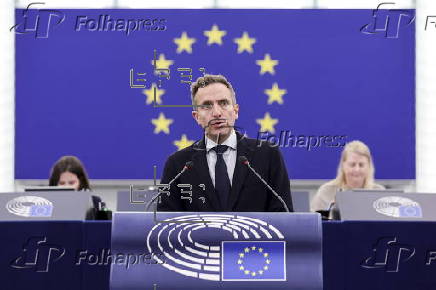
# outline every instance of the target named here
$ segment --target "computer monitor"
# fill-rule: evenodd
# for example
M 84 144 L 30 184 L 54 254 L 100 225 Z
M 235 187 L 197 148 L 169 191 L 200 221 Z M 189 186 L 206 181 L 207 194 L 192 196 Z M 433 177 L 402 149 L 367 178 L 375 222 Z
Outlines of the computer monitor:
M 378 191 L 362 191 L 356 192 L 350 191 L 338 192 L 336 196 L 336 200 L 340 215 L 341 220 L 386 220 L 409 221 L 436 221 L 436 194 L 422 193 L 405 193 L 401 191 L 390 191 L 380 190 Z
M 22 192 L 0 193 L 0 220 L 7 221 L 17 220 L 22 221 L 47 220 L 85 220 L 91 207 L 90 193 L 82 191 L 78 192 L 72 191 L 67 192 L 63 191 L 35 191 L 33 192 Z
M 292 200 L 293 208 L 294 212 L 310 212 L 310 192 L 304 191 L 292 191 L 291 196 L 292 196 Z
M 74 187 L 64 186 L 26 186 L 24 189 L 25 192 L 29 192 L 40 191 L 44 192 L 57 191 L 75 191 L 75 189 Z
M 142 188 L 135 188 L 131 191 L 129 190 L 121 191 L 117 192 L 117 211 L 144 212 L 152 212 L 156 206 L 153 203 L 147 210 L 146 208 L 149 203 L 158 192 L 156 187 L 152 186 L 147 186 Z

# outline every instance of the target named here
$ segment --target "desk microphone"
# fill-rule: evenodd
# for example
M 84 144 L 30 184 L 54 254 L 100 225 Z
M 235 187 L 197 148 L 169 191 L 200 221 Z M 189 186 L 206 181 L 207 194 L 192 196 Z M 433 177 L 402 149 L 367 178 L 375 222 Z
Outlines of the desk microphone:
M 168 190 L 170 189 L 170 185 L 179 177 L 186 171 L 192 169 L 194 165 L 194 163 L 193 161 L 189 161 L 185 163 L 185 165 L 181 171 L 167 184 L 168 186 Z M 159 192 L 158 190 L 158 194 L 152 198 L 152 199 L 146 206 L 146 211 L 148 210 L 150 206 L 163 192 Z
M 286 212 L 290 212 L 288 207 L 282 197 L 278 195 L 276 191 L 257 173 L 251 166 L 246 156 L 239 156 L 238 159 L 238 161 L 245 165 L 258 177 L 273 194 L 282 204 Z

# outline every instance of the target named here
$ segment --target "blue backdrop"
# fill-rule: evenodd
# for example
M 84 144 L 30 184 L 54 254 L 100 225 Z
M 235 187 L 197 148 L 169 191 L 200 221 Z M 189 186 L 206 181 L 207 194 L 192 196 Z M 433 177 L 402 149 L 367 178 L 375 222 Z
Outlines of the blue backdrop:
M 48 177 L 50 167 L 62 155 L 76 155 L 83 161 L 92 179 L 140 179 L 153 177 L 153 165 L 157 165 L 160 176 L 166 156 L 179 149 L 175 142 L 185 137 L 192 141 L 201 138 L 202 132 L 192 118 L 190 107 L 154 107 L 151 86 L 161 81 L 156 100 L 162 105 L 190 105 L 188 78 L 189 72 L 179 69 L 192 69 L 192 80 L 202 75 L 202 68 L 208 73 L 223 74 L 233 83 L 241 109 L 237 125 L 251 137 L 256 138 L 261 130 L 278 136 L 285 130 L 286 141 L 291 134 L 290 144 L 282 149 L 290 177 L 296 179 L 321 179 L 334 177 L 340 153 L 345 143 L 358 138 L 368 144 L 374 156 L 377 179 L 415 179 L 415 44 L 414 25 L 399 20 L 397 34 L 371 26 L 376 21 L 372 10 L 60 10 L 49 12 L 37 9 L 30 11 L 16 10 L 17 31 L 16 40 L 16 138 L 15 179 L 43 179 Z M 155 49 L 158 69 L 170 68 L 169 80 L 152 72 Z M 159 128 L 151 120 L 171 119 L 173 123 L 155 122 L 163 125 Z M 31 24 L 37 22 L 35 15 L 40 15 L 40 26 L 32 30 Z M 266 123 L 268 115 L 276 121 L 269 128 Z M 51 21 L 43 27 L 47 14 Z M 145 89 L 131 87 L 144 85 Z

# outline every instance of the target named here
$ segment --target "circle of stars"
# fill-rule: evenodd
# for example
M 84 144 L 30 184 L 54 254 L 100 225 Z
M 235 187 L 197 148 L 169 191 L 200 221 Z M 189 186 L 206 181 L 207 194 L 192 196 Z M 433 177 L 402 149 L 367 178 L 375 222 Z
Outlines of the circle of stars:
M 241 266 L 239 266 L 239 270 L 244 272 L 245 275 L 250 275 L 251 277 L 255 277 L 258 275 L 263 275 L 265 271 L 267 271 L 271 262 L 271 261 L 269 257 L 269 253 L 265 252 L 264 252 L 263 248 L 256 248 L 256 246 L 251 246 L 253 247 L 247 247 L 245 248 L 243 253 L 239 253 L 239 257 L 237 261 L 237 264 Z M 262 268 L 256 271 L 251 270 L 245 267 L 244 264 L 244 258 L 251 253 L 260 254 L 265 260 L 264 264 Z
M 233 43 L 237 45 L 236 52 L 239 54 L 247 53 L 254 54 L 254 46 L 257 42 L 256 38 L 250 35 L 248 31 L 243 31 L 240 37 L 233 38 Z M 207 40 L 207 46 L 217 45 L 222 47 L 224 43 L 223 39 L 229 33 L 214 23 L 211 28 L 203 31 L 203 35 Z M 186 31 L 182 31 L 180 36 L 173 39 L 173 43 L 177 46 L 176 51 L 177 54 L 184 52 L 191 54 L 193 53 L 193 45 L 197 43 L 197 39 L 189 36 Z M 259 74 L 264 75 L 268 74 L 275 75 L 277 66 L 279 65 L 279 60 L 272 58 L 271 53 L 265 53 L 262 59 L 258 59 L 254 62 L 259 66 Z M 281 87 L 275 82 L 272 87 L 264 90 L 264 94 L 268 97 L 267 104 L 272 105 L 276 102 L 279 106 L 284 104 L 283 96 L 287 94 L 287 90 Z M 147 96 L 146 105 L 155 104 L 162 104 L 163 102 L 161 97 L 165 94 L 165 90 L 153 83 L 151 88 L 147 90 L 143 90 L 143 94 Z M 256 123 L 261 127 L 259 131 L 266 132 L 275 133 L 275 125 L 280 121 L 272 117 L 269 112 L 266 112 L 263 117 L 256 119 Z M 170 134 L 170 125 L 174 123 L 174 119 L 168 119 L 161 113 L 158 119 L 152 119 L 152 123 L 155 127 L 154 132 L 156 134 L 162 132 L 166 134 Z M 164 54 L 160 54 L 156 60 L 151 63 L 156 69 L 165 69 L 169 70 L 171 65 L 174 65 L 175 61 L 166 58 Z M 185 134 L 182 134 L 181 138 L 172 143 L 180 150 L 192 144 L 194 140 L 189 140 Z

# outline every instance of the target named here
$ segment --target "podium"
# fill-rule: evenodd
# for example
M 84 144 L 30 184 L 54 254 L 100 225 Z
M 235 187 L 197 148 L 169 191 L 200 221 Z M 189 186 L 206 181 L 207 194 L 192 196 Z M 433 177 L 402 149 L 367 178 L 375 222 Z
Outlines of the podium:
M 111 265 L 110 289 L 115 290 L 120 289 L 213 289 L 217 288 L 236 289 L 323 289 L 322 269 L 322 230 L 320 214 L 302 213 L 234 213 L 158 213 L 159 221 L 155 220 L 153 213 L 122 213 L 118 212 L 114 214 L 112 230 L 112 253 L 115 260 Z

